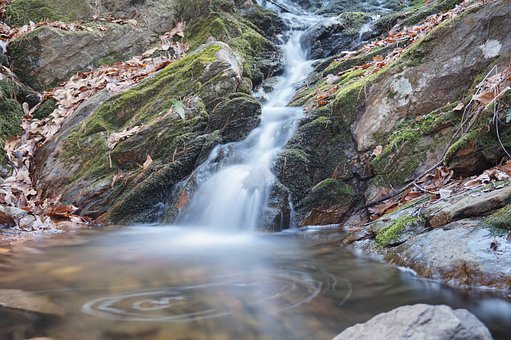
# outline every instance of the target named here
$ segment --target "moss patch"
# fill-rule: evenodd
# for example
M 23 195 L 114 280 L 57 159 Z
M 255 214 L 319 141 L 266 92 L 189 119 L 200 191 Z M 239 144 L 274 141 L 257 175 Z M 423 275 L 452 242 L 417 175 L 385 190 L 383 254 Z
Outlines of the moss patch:
M 92 17 L 92 8 L 87 1 L 79 0 L 17 0 L 6 6 L 6 12 L 7 24 L 14 26 L 21 26 L 29 23 L 29 21 L 38 22 L 47 21 L 55 21 L 74 22 L 88 17 Z
M 482 224 L 491 227 L 500 229 L 511 230 L 511 205 L 508 205 L 496 211 L 482 221 Z
M 421 222 L 421 217 L 417 217 L 407 214 L 393 220 L 391 224 L 381 229 L 376 237 L 376 242 L 379 246 L 386 247 L 392 244 L 402 235 L 406 228 L 416 225 Z
M 228 44 L 238 53 L 245 58 L 244 69 L 245 73 L 254 83 L 258 84 L 266 77 L 270 75 L 274 66 L 272 61 L 278 53 L 276 46 L 265 37 L 258 28 L 249 21 L 236 13 L 218 12 L 210 12 L 209 14 L 194 21 L 188 28 L 187 36 L 191 37 L 190 44 L 192 49 L 206 42 L 209 37 L 212 37 L 219 41 L 222 41 Z

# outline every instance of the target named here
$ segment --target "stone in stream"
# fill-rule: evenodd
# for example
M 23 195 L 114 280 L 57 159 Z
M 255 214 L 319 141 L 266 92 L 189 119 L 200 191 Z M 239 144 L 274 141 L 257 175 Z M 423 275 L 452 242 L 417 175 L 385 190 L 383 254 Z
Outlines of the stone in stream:
M 355 325 L 345 330 L 332 340 L 379 340 L 383 339 L 402 340 L 488 340 L 493 339 L 487 327 L 471 313 L 464 309 L 455 310 L 445 305 L 436 306 L 421 304 L 415 305 L 403 306 L 386 313 L 379 314 L 365 323 Z
M 57 315 L 62 315 L 63 313 L 62 309 L 57 306 L 46 297 L 42 296 L 38 296 L 32 293 L 21 290 L 13 289 L 0 289 L 0 306 L 15 309 L 38 313 Z

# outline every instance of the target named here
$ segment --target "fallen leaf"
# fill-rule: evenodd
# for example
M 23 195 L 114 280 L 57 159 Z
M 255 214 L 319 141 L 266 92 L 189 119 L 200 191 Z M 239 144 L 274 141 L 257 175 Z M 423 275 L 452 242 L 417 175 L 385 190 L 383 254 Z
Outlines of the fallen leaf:
M 487 104 L 491 103 L 494 100 L 495 96 L 494 92 L 490 90 L 491 91 L 486 91 L 480 94 L 474 95 L 472 99 L 486 105 Z
M 119 142 L 132 136 L 139 132 L 141 130 L 142 126 L 135 126 L 131 128 L 126 128 L 122 131 L 117 133 L 115 132 L 110 135 L 108 139 L 107 145 L 110 150 L 113 150 Z
M 184 120 L 186 119 L 185 114 L 185 110 L 184 105 L 182 101 L 177 101 L 172 105 L 172 109 Z
M 381 145 L 377 145 L 379 146 L 376 146 L 372 153 L 373 154 L 371 155 L 376 157 L 382 154 L 383 148 L 383 146 Z
M 149 154 L 148 153 L 146 160 L 143 165 L 143 169 L 146 170 L 153 162 L 153 160 Z
M 452 110 L 457 111 L 461 111 L 465 106 L 463 102 L 459 102 L 455 108 Z

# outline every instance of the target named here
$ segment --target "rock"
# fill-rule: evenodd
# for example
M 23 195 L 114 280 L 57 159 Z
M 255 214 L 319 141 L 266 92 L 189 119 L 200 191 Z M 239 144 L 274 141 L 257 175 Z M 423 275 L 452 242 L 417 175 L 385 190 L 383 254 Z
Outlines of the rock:
M 317 24 L 308 29 L 301 38 L 301 44 L 308 47 L 310 58 L 313 59 L 325 58 L 339 53 L 346 50 L 355 50 L 361 45 L 361 41 L 359 32 L 365 22 L 370 21 L 370 16 L 364 13 L 345 13 L 335 18 Z
M 242 60 L 224 43 L 219 42 L 203 46 L 183 59 L 173 63 L 157 74 L 131 89 L 111 97 L 105 90 L 83 103 L 66 121 L 60 132 L 36 153 L 37 187 L 47 198 L 62 194 L 62 202 L 72 203 L 81 208 L 79 213 L 108 221 L 128 223 L 160 220 L 173 185 L 188 176 L 217 143 L 242 139 L 257 123 L 261 106 L 246 94 L 247 89 L 242 86 L 244 82 Z M 119 143 L 113 150 L 109 150 L 106 143 L 109 133 L 136 126 L 144 126 L 137 134 Z M 186 102 L 185 120 L 176 115 L 165 115 L 177 100 Z M 140 167 L 145 162 L 148 154 L 154 161 L 148 169 Z
M 185 7 L 184 12 L 190 18 L 188 27 L 186 32 L 192 49 L 213 39 L 227 43 L 235 51 L 245 59 L 244 72 L 254 85 L 261 83 L 264 79 L 282 71 L 281 60 L 282 56 L 280 50 L 267 34 L 276 32 L 266 29 L 262 24 L 276 22 L 278 26 L 283 26 L 280 21 L 275 20 L 275 14 L 249 4 L 239 5 L 239 10 L 227 11 L 214 11 L 215 3 L 198 2 L 203 5 Z
M 128 59 L 132 56 L 142 54 L 151 44 L 157 40 L 158 36 L 146 30 L 128 25 L 104 24 L 107 30 L 103 31 L 94 27 L 93 31 L 66 31 L 51 27 L 41 27 L 21 38 L 14 41 L 9 48 L 9 54 L 12 60 L 13 70 L 23 82 L 35 89 L 42 90 L 55 85 L 59 82 L 67 79 L 74 73 L 103 64 Z
M 270 195 L 270 196 L 266 211 L 264 211 L 262 225 L 261 229 L 265 228 L 271 231 L 278 232 L 290 228 L 293 221 L 291 219 L 291 210 L 288 191 L 281 183 L 276 183 Z
M 496 137 L 496 131 L 477 127 L 471 134 L 451 147 L 447 157 L 443 157 L 461 118 L 461 113 L 453 109 L 458 101 L 469 100 L 478 76 L 483 78 L 494 65 L 501 69 L 507 66 L 507 60 L 511 54 L 511 36 L 507 28 L 511 27 L 511 9 L 505 1 L 495 1 L 465 12 L 458 17 L 441 25 L 413 46 L 397 60 L 373 75 L 361 77 L 365 72 L 362 66 L 379 56 L 383 56 L 400 46 L 392 45 L 346 59 L 339 56 L 317 64 L 317 73 L 296 94 L 293 105 L 309 108 L 295 135 L 289 142 L 276 164 L 276 171 L 280 180 L 289 190 L 300 220 L 313 210 L 326 212 L 336 205 L 324 206 L 320 197 L 308 199 L 310 204 L 301 206 L 300 202 L 321 182 L 330 178 L 336 178 L 353 187 L 352 196 L 364 196 L 366 203 L 376 201 L 409 182 L 443 159 L 455 168 L 456 175 L 473 175 L 490 165 L 497 164 L 504 155 Z M 510 124 L 501 124 L 499 131 L 503 144 L 507 146 L 511 137 Z M 436 6 L 453 7 L 457 2 L 438 0 L 427 9 L 437 11 Z M 323 105 L 318 105 L 318 99 L 324 90 L 326 97 Z M 499 32 L 489 29 L 492 24 L 506 28 Z M 402 17 L 389 18 L 389 26 Z M 372 152 L 377 146 L 382 148 L 377 155 Z M 329 84 L 330 79 L 335 79 L 335 83 Z M 352 69 L 359 65 L 363 69 Z M 374 25 L 385 26 L 383 22 Z
M 63 311 L 59 307 L 54 304 L 47 298 L 42 296 L 38 296 L 34 294 L 22 290 L 10 289 L 0 289 L 0 306 L 5 307 L 23 310 L 32 312 L 57 315 L 62 315 Z
M 409 62 L 394 67 L 366 92 L 364 108 L 358 115 L 352 130 L 359 151 L 365 151 L 376 145 L 376 138 L 392 131 L 403 118 L 426 114 L 451 102 L 461 99 L 464 90 L 472 85 L 474 73 L 486 68 L 496 57 L 511 55 L 511 40 L 508 30 L 497 32 L 488 30 L 488 23 L 497 24 L 501 27 L 511 27 L 511 7 L 504 1 L 498 1 L 489 6 L 484 6 L 478 11 L 468 13 L 458 20 L 455 25 L 445 25 L 431 34 L 425 42 L 417 46 L 408 54 Z M 494 40 L 499 44 L 498 50 L 491 54 L 485 54 L 483 46 Z M 461 40 L 456 37 L 466 37 Z
M 406 339 L 421 340 L 433 339 L 438 340 L 489 340 L 493 338 L 484 324 L 468 311 L 464 309 L 454 310 L 446 305 L 434 306 L 422 304 L 403 306 L 386 313 L 379 314 L 364 324 L 358 324 L 347 329 L 334 338 L 334 340 L 370 340 L 389 339 L 402 340 Z
M 125 0 L 21 0 L 17 1 L 6 6 L 6 11 L 7 23 L 13 26 L 18 26 L 26 24 L 30 21 L 39 22 L 46 20 L 52 21 L 75 22 L 89 22 L 93 21 L 95 17 L 100 18 L 106 18 L 110 17 L 122 19 L 129 19 L 136 20 L 138 25 L 156 33 L 162 33 L 170 30 L 174 24 L 177 8 L 180 4 L 180 0 L 145 0 L 143 1 Z
M 442 202 L 433 205 L 424 212 L 430 226 L 434 228 L 440 227 L 458 219 L 469 217 L 475 217 L 480 216 L 490 211 L 496 210 L 510 203 L 511 201 L 511 186 L 506 186 L 503 188 L 487 192 L 470 192 L 462 197 L 451 197 Z
M 452 285 L 460 285 L 466 287 L 488 287 L 495 288 L 510 292 L 511 282 L 511 242 L 507 240 L 504 233 L 485 228 L 478 220 L 465 219 L 447 224 L 441 229 L 437 229 L 417 236 L 396 248 L 392 248 L 385 258 L 395 264 L 408 267 L 416 271 L 419 275 L 435 279 L 439 279 Z

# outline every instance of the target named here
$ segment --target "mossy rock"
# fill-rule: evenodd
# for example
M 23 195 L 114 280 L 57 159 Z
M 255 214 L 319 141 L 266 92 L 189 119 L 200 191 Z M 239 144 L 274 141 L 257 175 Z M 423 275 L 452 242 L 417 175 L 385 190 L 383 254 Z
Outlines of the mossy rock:
M 21 26 L 29 23 L 29 21 L 37 22 L 48 21 L 53 21 L 74 22 L 92 18 L 94 11 L 93 6 L 86 0 L 17 0 L 6 6 L 6 15 L 7 23 L 12 26 Z
M 410 230 L 421 228 L 424 226 L 424 219 L 419 216 L 414 216 L 406 213 L 398 217 L 393 220 L 387 225 L 379 230 L 376 237 L 376 242 L 379 246 L 383 247 L 387 247 L 396 245 L 405 242 L 402 238 L 403 234 Z
M 1 150 L 0 155 L 0 167 L 7 167 L 7 159 L 4 152 L 4 142 L 8 137 L 13 136 L 20 135 L 22 131 L 21 124 L 21 118 L 23 114 L 22 104 L 26 102 L 31 108 L 38 103 L 38 94 L 34 91 L 14 78 L 4 75 L 4 78 L 0 82 L 0 146 Z
M 244 92 L 237 92 L 242 78 L 242 65 L 229 47 L 221 42 L 202 47 L 186 57 L 169 65 L 163 70 L 127 91 L 113 96 L 106 100 L 102 96 L 90 98 L 97 102 L 97 107 L 82 114 L 80 108 L 69 121 L 71 125 L 63 128 L 56 138 L 42 148 L 38 155 L 38 189 L 49 197 L 62 193 L 63 202 L 73 203 L 81 208 L 80 213 L 107 221 L 127 223 L 155 221 L 163 215 L 161 208 L 165 203 L 172 186 L 187 176 L 217 143 L 242 139 L 257 124 L 260 105 Z M 115 132 L 119 132 L 137 126 L 141 127 L 137 133 L 119 142 L 113 149 L 108 147 L 108 138 Z M 142 167 L 149 155 L 153 161 L 150 167 Z M 238 114 L 236 107 L 244 108 L 244 114 Z M 176 111 L 176 106 L 183 110 L 182 117 Z M 90 104 L 86 102 L 81 107 L 85 111 Z M 220 123 L 227 122 L 227 128 Z M 214 115 L 215 121 L 209 121 Z
M 511 230 L 511 205 L 508 205 L 494 212 L 489 216 L 483 219 L 482 223 L 483 225 L 499 229 Z
M 324 209 L 336 206 L 343 206 L 350 205 L 357 200 L 357 191 L 352 186 L 341 180 L 330 178 L 322 181 L 312 188 L 305 198 L 297 204 L 297 209 L 304 211 L 309 211 L 313 209 Z
M 0 166 L 4 167 L 7 166 L 7 159 L 4 151 L 4 141 L 10 136 L 18 135 L 22 132 L 21 123 L 21 118 L 23 114 L 23 110 L 21 104 L 17 101 L 16 96 L 17 91 L 15 83 L 11 80 L 6 78 L 0 81 L 0 146 L 2 151 L 0 153 Z
M 280 53 L 276 45 L 263 35 L 264 33 L 248 20 L 237 13 L 217 12 L 210 12 L 210 13 L 193 21 L 187 30 L 187 35 L 190 39 L 191 49 L 195 48 L 206 42 L 210 37 L 228 44 L 238 53 L 245 58 L 244 69 L 246 75 L 253 81 L 254 85 L 258 84 L 265 78 L 271 75 L 277 66 Z

